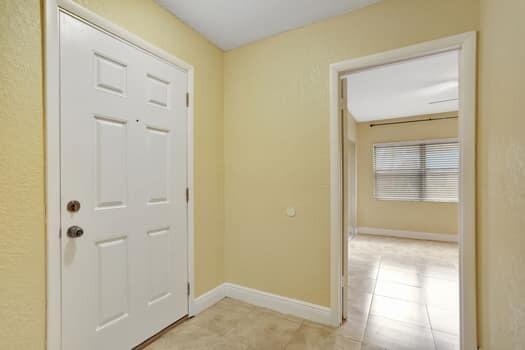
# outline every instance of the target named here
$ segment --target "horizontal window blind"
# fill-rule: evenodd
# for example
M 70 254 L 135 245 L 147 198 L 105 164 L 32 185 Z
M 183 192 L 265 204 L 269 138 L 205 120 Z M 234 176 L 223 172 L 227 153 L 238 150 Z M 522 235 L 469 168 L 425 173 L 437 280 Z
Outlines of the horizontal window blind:
M 432 142 L 402 143 L 396 144 L 378 144 L 374 146 L 375 198 L 386 200 L 405 200 L 451 202 L 458 202 L 459 164 L 459 157 L 460 151 L 458 142 L 442 141 L 434 141 Z

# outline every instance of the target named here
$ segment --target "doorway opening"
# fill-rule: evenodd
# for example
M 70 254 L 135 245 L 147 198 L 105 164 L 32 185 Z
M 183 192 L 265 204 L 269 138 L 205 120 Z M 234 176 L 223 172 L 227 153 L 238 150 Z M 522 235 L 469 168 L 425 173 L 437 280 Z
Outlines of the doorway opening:
M 330 70 L 331 87 L 332 207 L 332 281 L 342 275 L 341 285 L 332 284 L 332 309 L 344 328 L 350 329 L 365 343 L 384 347 L 399 346 L 430 349 L 446 345 L 457 349 L 476 349 L 474 229 L 475 131 L 475 32 L 460 35 L 331 65 Z

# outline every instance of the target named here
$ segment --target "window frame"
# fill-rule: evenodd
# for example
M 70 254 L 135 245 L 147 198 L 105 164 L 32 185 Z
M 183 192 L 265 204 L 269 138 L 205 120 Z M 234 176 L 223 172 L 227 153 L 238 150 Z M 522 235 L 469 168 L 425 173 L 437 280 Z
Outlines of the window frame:
M 458 182 L 458 195 L 456 200 L 438 200 L 434 199 L 430 200 L 421 198 L 417 199 L 413 199 L 405 198 L 407 199 L 391 198 L 379 198 L 377 194 L 377 181 L 375 163 L 375 154 L 376 146 L 386 147 L 391 146 L 400 146 L 423 145 L 436 144 L 457 143 L 461 149 L 459 138 L 446 138 L 428 139 L 404 141 L 383 142 L 373 143 L 372 146 L 372 154 L 373 188 L 374 199 L 380 201 L 389 201 L 412 202 L 437 203 L 459 203 L 460 190 Z M 461 170 L 461 150 L 460 153 L 460 159 L 458 165 L 458 171 L 459 177 Z

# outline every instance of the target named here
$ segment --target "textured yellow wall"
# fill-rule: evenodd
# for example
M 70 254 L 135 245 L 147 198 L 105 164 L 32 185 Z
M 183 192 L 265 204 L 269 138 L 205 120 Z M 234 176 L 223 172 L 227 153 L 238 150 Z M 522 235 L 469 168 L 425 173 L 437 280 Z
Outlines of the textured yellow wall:
M 1 103 L 0 158 L 0 350 L 19 350 L 45 349 L 45 282 L 44 169 L 44 123 L 42 94 L 41 1 L 1 0 L 0 5 L 0 99 Z M 224 226 L 223 169 L 223 52 L 150 0 L 86 0 L 79 3 L 170 53 L 183 59 L 195 67 L 195 278 L 197 296 L 223 282 L 223 230 Z
M 458 134 L 458 123 L 457 118 L 437 121 L 391 125 L 371 128 L 369 123 L 358 123 L 357 133 L 358 203 L 358 226 L 387 229 L 449 234 L 458 234 L 458 207 L 456 203 L 376 200 L 374 194 L 373 144 L 377 143 L 447 138 L 456 138 Z M 435 117 L 444 117 L 458 114 L 456 112 Z M 412 118 L 405 118 L 404 121 Z
M 225 98 L 224 111 L 226 228 L 225 233 L 225 280 L 250 287 L 322 305 L 329 305 L 329 138 L 328 67 L 330 63 L 383 51 L 459 33 L 479 29 L 479 0 L 388 0 L 369 7 L 266 39 L 225 53 Z M 297 209 L 296 218 L 289 218 L 284 214 L 288 205 Z
M 481 345 L 484 350 L 520 350 L 525 348 L 525 139 L 525 92 L 524 88 L 525 72 L 525 0 L 482 0 L 480 46 L 478 136 L 478 281 L 480 294 L 478 302 L 480 315 L 479 325 Z
M 40 4 L 38 0 L 29 1 L 3 0 L 0 4 L 0 209 L 0 349 L 8 350 L 23 349 L 44 349 L 45 327 L 45 270 L 44 189 L 44 156 L 42 80 L 41 61 Z

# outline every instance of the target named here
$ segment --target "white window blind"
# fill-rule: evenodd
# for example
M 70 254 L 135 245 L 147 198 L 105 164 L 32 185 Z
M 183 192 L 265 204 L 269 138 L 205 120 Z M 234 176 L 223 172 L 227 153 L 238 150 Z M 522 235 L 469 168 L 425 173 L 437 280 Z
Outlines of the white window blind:
M 375 198 L 383 200 L 405 200 L 451 202 L 458 202 L 459 164 L 459 158 L 460 150 L 458 141 L 421 141 L 423 142 L 379 144 L 374 145 Z

